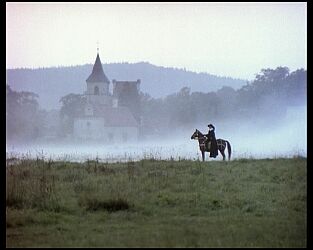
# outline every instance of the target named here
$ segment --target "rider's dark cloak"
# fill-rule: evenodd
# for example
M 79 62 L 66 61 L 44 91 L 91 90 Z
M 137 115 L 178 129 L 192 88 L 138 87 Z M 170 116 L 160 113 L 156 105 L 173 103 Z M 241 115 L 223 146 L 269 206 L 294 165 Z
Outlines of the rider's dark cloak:
M 215 158 L 218 154 L 218 148 L 216 139 L 214 129 L 215 131 L 214 127 L 212 130 L 209 130 L 208 134 L 205 135 L 208 137 L 207 143 L 210 142 L 211 142 L 210 153 L 210 157 L 214 157 Z

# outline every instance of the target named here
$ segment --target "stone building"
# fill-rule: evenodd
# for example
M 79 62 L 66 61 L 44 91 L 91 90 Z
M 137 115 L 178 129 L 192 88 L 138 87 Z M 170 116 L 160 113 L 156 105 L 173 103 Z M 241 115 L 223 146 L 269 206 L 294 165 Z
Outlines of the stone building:
M 73 133 L 75 138 L 87 140 L 93 140 L 106 143 L 125 142 L 134 142 L 138 140 L 139 133 L 140 117 L 139 90 L 140 80 L 134 81 L 119 81 L 113 80 L 113 94 L 110 93 L 110 82 L 103 70 L 99 54 L 98 52 L 92 71 L 92 72 L 86 81 L 87 85 L 87 89 L 84 94 L 85 94 L 87 101 L 84 112 L 84 113 L 74 119 L 74 129 Z

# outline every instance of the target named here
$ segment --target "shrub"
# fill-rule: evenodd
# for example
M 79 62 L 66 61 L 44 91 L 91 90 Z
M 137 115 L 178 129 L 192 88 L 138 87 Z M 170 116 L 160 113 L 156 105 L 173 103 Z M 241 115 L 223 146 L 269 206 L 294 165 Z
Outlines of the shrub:
M 121 210 L 128 210 L 130 207 L 129 202 L 121 198 L 115 199 L 101 200 L 96 197 L 87 197 L 85 196 L 79 200 L 79 205 L 82 206 L 86 207 L 86 210 L 91 211 L 105 210 L 109 212 L 113 212 Z

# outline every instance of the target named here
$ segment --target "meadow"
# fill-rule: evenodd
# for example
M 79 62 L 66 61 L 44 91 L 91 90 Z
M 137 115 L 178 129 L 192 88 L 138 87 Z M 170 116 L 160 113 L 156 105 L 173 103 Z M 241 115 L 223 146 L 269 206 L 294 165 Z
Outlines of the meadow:
M 220 161 L 176 160 L 143 159 L 139 161 L 117 162 L 113 163 L 101 162 L 96 159 L 83 162 L 75 162 L 44 159 L 11 158 L 7 159 L 6 174 L 6 247 L 13 247 L 307 247 L 307 160 L 304 156 L 292 158 L 256 159 L 237 159 L 227 162 Z

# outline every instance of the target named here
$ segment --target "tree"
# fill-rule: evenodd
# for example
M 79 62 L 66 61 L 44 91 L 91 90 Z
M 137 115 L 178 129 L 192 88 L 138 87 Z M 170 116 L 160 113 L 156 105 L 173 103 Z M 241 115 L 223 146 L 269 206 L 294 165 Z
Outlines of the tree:
M 287 67 L 278 67 L 275 69 L 271 69 L 269 68 L 265 69 L 261 69 L 261 73 L 256 75 L 254 83 L 261 82 L 276 82 L 280 81 L 284 79 L 288 76 L 289 72 L 289 68 Z
M 271 118 L 278 118 L 285 113 L 287 106 L 296 103 L 306 103 L 306 97 L 307 85 L 306 71 L 302 69 L 290 73 L 288 67 L 278 67 L 275 69 L 262 69 L 260 73 L 256 75 L 255 80 L 238 90 L 237 106 L 239 111 L 245 111 L 245 115 L 256 114 L 260 116 L 267 115 Z
M 13 91 L 7 83 L 6 88 L 6 102 L 7 106 L 6 111 L 6 123 L 7 139 L 15 139 L 24 140 L 35 139 L 39 136 L 39 132 L 42 122 L 40 118 L 38 100 L 37 102 L 38 95 L 32 92 L 23 91 L 19 92 Z
M 198 92 L 193 92 L 190 97 L 192 105 L 193 105 L 195 114 L 195 121 L 198 122 L 207 122 L 208 118 L 208 117 L 212 117 L 212 115 L 214 112 L 210 103 L 213 100 L 210 100 L 210 96 L 206 93 Z
M 287 81 L 286 92 L 286 97 L 290 103 L 295 104 L 306 104 L 307 96 L 307 71 L 301 68 L 289 74 Z
M 187 127 L 195 121 L 196 116 L 196 112 L 193 105 L 192 105 L 190 93 L 190 88 L 186 87 L 183 87 L 179 92 L 175 94 L 169 95 L 165 98 L 165 104 L 169 113 L 169 124 L 170 128 L 177 127 Z
M 219 115 L 221 117 L 226 117 L 224 118 L 231 116 L 236 112 L 235 107 L 238 93 L 231 87 L 227 86 L 224 86 L 216 92 L 216 94 L 219 100 L 219 107 L 218 105 Z
M 72 93 L 67 95 L 60 98 L 60 101 L 62 104 L 60 111 L 60 115 L 62 123 L 62 130 L 64 134 L 70 134 L 73 132 L 74 118 L 79 116 L 84 113 L 84 109 L 87 102 L 85 95 L 75 94 Z
M 145 135 L 150 134 L 160 134 L 161 131 L 165 131 L 167 129 L 168 119 L 168 110 L 167 110 L 165 105 L 163 99 L 160 98 L 156 99 L 152 98 L 149 94 L 145 93 L 140 93 L 140 103 L 142 114 L 141 112 L 142 117 L 141 122 L 142 120 L 142 131 Z

